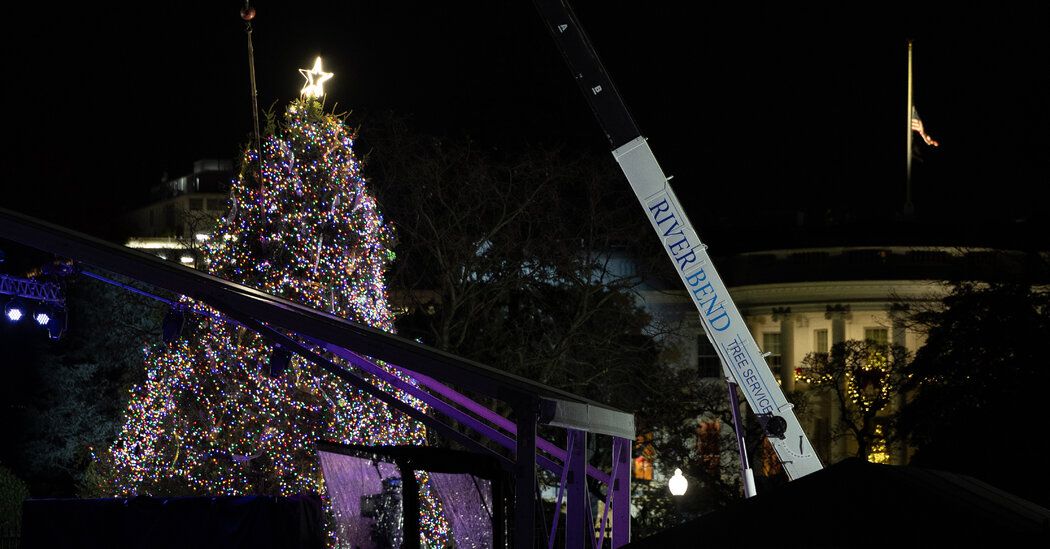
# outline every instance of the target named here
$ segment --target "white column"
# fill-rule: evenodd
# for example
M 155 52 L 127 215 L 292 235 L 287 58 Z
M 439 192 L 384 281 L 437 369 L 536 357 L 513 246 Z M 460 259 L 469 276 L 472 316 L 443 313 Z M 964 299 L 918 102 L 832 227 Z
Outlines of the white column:
M 835 344 L 845 342 L 846 322 L 850 314 L 850 305 L 839 305 L 829 305 L 826 310 L 825 318 L 832 320 L 830 348 L 833 348 Z M 837 397 L 829 392 L 827 396 L 829 408 L 829 429 L 833 437 L 841 428 L 842 419 Z M 830 461 L 835 462 L 847 456 L 847 437 L 840 436 L 837 438 L 833 438 L 830 445 L 831 451 Z
M 794 321 L 789 307 L 778 307 L 773 309 L 772 320 L 780 322 L 780 352 L 781 356 L 780 375 L 782 389 L 786 392 L 794 390 L 795 386 L 794 334 Z

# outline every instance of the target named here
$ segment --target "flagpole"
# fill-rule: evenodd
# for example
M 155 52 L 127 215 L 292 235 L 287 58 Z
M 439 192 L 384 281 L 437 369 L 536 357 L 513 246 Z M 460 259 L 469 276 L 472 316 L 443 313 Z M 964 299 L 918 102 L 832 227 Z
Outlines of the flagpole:
M 247 36 L 249 71 L 250 80 L 254 137 L 254 148 L 256 153 L 257 161 L 256 165 L 257 169 L 251 175 L 255 180 L 255 182 L 261 186 L 261 176 L 258 169 L 261 164 L 262 153 L 261 148 L 260 130 L 255 69 L 254 60 L 254 52 L 252 36 L 253 31 L 252 22 L 256 13 L 250 4 L 250 0 L 245 0 L 245 6 L 241 11 L 241 16 L 245 23 L 245 28 Z
M 912 202 L 911 191 L 912 155 L 913 138 L 912 131 L 913 105 L 912 51 L 912 40 L 909 39 L 907 57 L 908 61 L 907 78 L 907 97 L 906 142 L 906 198 L 904 206 L 904 214 L 910 217 L 914 212 L 914 206 Z

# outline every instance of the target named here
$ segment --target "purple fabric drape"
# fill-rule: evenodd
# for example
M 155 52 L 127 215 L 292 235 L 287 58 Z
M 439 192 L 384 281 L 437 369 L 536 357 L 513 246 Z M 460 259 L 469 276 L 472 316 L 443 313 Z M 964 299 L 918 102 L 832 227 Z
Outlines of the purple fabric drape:
M 392 477 L 399 477 L 400 474 L 395 464 L 362 459 L 341 454 L 321 451 L 319 455 L 328 494 L 335 514 L 337 538 L 340 547 L 359 547 L 363 549 L 376 549 L 376 543 L 372 538 L 375 521 L 371 518 L 362 516 L 361 502 L 363 496 L 375 496 L 383 491 L 382 479 Z
M 396 464 L 359 458 L 334 452 L 319 451 L 320 462 L 328 493 L 335 516 L 338 546 L 365 549 L 377 549 L 382 546 L 372 537 L 378 526 L 375 519 L 362 512 L 362 499 L 375 498 L 384 492 L 383 480 L 401 476 Z M 493 495 L 490 481 L 467 474 L 456 474 L 429 472 L 430 486 L 434 495 L 440 500 L 446 518 L 451 528 L 456 549 L 489 549 L 493 547 L 492 534 Z M 400 532 L 398 532 L 394 546 L 400 545 Z
M 445 516 L 451 526 L 457 549 L 489 549 L 493 547 L 492 536 L 492 494 L 490 481 L 465 474 L 453 474 L 430 472 L 430 483 L 442 503 Z

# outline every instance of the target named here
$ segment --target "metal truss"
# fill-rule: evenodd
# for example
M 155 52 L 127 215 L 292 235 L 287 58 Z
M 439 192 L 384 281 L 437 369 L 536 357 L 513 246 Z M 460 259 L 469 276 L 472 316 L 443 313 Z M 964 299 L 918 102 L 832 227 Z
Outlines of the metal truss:
M 64 305 L 64 297 L 61 288 L 58 284 L 47 282 L 40 282 L 29 279 L 9 276 L 0 274 L 0 294 L 7 295 L 12 295 L 23 298 L 38 301 Z

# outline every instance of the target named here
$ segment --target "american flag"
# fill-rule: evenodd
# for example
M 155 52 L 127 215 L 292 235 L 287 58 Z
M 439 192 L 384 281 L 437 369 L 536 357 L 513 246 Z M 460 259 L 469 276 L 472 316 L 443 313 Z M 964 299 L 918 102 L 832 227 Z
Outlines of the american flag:
M 918 133 L 922 138 L 926 144 L 935 147 L 939 147 L 939 143 L 925 132 L 923 123 L 917 111 L 913 105 L 912 109 L 911 126 L 912 130 Z

